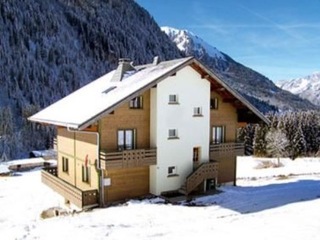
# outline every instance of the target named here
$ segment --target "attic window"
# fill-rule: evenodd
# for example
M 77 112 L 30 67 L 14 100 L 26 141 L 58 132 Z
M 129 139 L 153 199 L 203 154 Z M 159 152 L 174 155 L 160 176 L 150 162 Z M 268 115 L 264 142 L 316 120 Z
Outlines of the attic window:
M 116 87 L 117 86 L 112 86 L 108 88 L 104 91 L 102 93 L 106 94 L 111 91 L 115 89 Z
M 211 98 L 210 103 L 210 108 L 214 110 L 218 109 L 218 98 Z

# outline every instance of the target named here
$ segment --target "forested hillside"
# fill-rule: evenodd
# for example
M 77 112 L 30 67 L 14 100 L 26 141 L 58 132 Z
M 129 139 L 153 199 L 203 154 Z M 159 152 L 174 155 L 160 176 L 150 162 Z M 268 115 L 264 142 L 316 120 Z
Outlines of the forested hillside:
M 9 159 L 26 156 L 32 149 L 43 149 L 49 146 L 54 132 L 50 128 L 27 122 L 26 118 L 40 109 L 61 98 L 72 91 L 104 74 L 116 66 L 119 58 L 127 57 L 133 59 L 135 64 L 151 62 L 154 56 L 158 55 L 163 60 L 173 59 L 182 55 L 176 47 L 161 30 L 149 14 L 132 0 L 110 1 L 92 0 L 5 0 L 0 2 L 0 128 L 0 159 L 4 151 Z
M 241 140 L 245 142 L 247 154 L 255 153 L 253 154 L 260 157 L 289 157 L 293 159 L 298 157 L 313 156 L 319 156 L 320 152 L 320 112 L 316 111 L 300 111 L 296 112 L 290 112 L 273 114 L 267 115 L 271 123 L 269 126 L 265 125 L 249 125 L 243 129 L 241 136 Z

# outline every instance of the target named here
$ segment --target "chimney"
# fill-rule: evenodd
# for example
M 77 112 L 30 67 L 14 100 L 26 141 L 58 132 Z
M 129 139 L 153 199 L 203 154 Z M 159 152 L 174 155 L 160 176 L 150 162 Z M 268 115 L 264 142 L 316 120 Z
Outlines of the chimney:
M 159 64 L 160 63 L 160 59 L 159 56 L 155 56 L 153 60 L 153 63 L 151 63 L 155 66 Z
M 137 70 L 133 67 L 132 63 L 129 58 L 120 58 L 119 61 L 118 66 L 111 80 L 113 82 L 115 82 L 122 81 L 124 74 L 128 71 L 135 71 Z

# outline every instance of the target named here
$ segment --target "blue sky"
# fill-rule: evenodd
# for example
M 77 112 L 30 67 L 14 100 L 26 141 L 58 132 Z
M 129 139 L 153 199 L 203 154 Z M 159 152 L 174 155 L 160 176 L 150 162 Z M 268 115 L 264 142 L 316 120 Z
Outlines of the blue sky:
M 138 4 L 146 9 L 154 18 L 160 26 L 170 26 L 181 29 L 187 29 L 239 62 L 265 75 L 274 81 L 306 76 L 316 71 L 320 71 L 320 0 L 196 0 L 135 0 Z

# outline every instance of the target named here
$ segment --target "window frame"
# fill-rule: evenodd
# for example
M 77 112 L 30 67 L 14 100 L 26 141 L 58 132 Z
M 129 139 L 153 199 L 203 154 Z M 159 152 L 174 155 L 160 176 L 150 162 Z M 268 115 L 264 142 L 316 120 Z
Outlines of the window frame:
M 226 133 L 226 127 L 222 125 L 218 125 L 220 126 L 212 126 L 211 129 L 212 132 L 211 141 L 212 144 L 218 144 L 225 143 Z M 218 131 L 219 130 L 221 131 Z
M 62 156 L 62 171 L 65 173 L 69 173 L 69 159 L 66 157 Z
M 168 177 L 180 176 L 178 175 L 177 166 L 169 166 L 168 168 L 167 175 L 168 173 Z
M 117 145 L 118 151 L 131 150 L 137 149 L 136 148 L 136 129 L 118 129 L 117 132 Z M 130 148 L 129 146 L 128 148 L 129 144 L 127 144 L 127 137 L 128 137 L 127 133 L 128 133 L 130 132 L 132 133 L 131 137 Z M 123 145 L 119 144 L 120 142 L 119 133 L 122 132 L 123 132 L 122 138 L 123 140 Z
M 202 107 L 194 107 L 193 110 L 193 116 L 203 116 L 202 111 Z
M 90 183 L 90 167 L 88 166 L 82 165 L 82 182 L 86 183 Z
M 179 104 L 179 102 L 178 95 L 176 94 L 169 94 L 169 104 Z
M 211 97 L 210 100 L 210 109 L 213 110 L 218 110 L 219 106 L 219 99 L 216 97 Z
M 179 138 L 178 135 L 178 130 L 176 129 L 168 129 L 168 139 L 178 139 Z M 173 133 L 175 134 L 172 134 Z
M 129 108 L 132 109 L 143 109 L 143 96 L 139 96 L 137 97 L 136 97 L 131 100 L 130 100 L 129 104 Z

